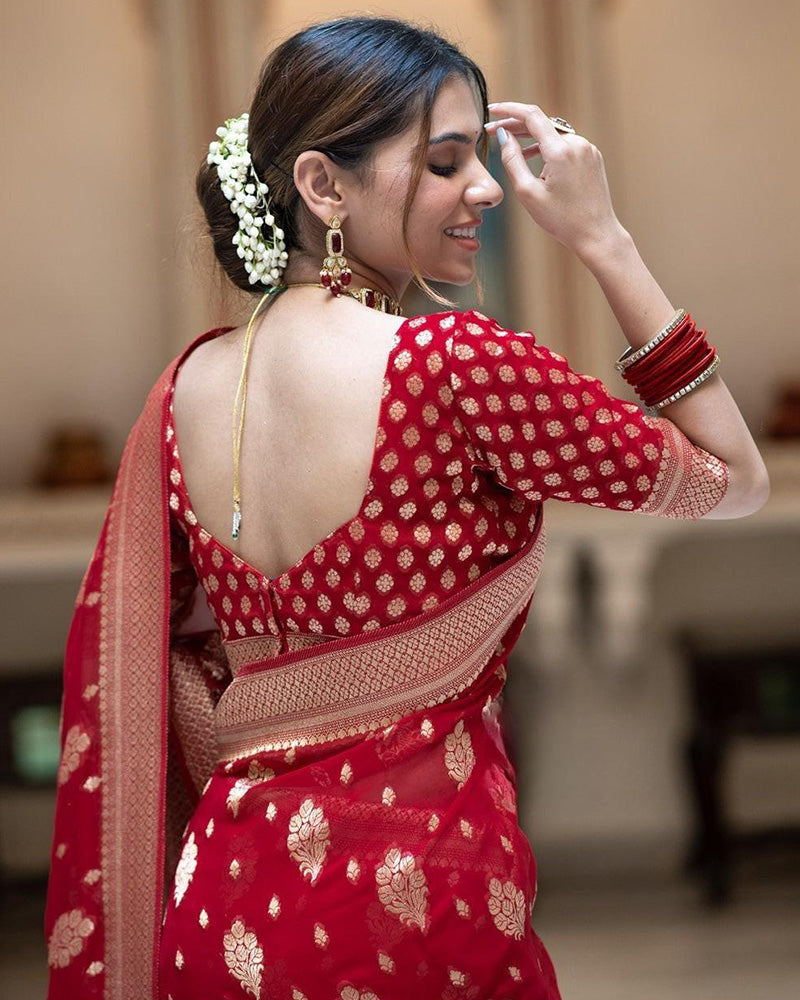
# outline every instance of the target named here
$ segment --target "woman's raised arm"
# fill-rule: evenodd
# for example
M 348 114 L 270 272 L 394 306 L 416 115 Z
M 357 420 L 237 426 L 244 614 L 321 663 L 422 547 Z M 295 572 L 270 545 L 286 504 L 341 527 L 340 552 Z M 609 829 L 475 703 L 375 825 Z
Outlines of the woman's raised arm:
M 673 422 L 692 442 L 726 462 L 730 473 L 730 482 L 724 499 L 705 516 L 712 518 L 731 518 L 748 515 L 763 506 L 769 495 L 768 473 L 762 458 L 737 405 L 719 374 L 715 373 L 683 397 L 661 408 L 659 414 Z M 582 250 L 580 257 L 600 284 L 623 332 L 634 350 L 645 345 L 677 312 L 644 263 L 630 235 L 621 226 L 605 240 Z
M 676 310 L 645 265 L 631 237 L 614 214 L 601 152 L 582 135 L 560 135 L 547 115 L 535 105 L 505 102 L 489 106 L 502 118 L 486 127 L 492 130 L 502 125 L 508 134 L 500 153 L 516 195 L 534 220 L 555 239 L 573 251 L 597 279 L 627 340 L 635 351 L 646 343 L 675 316 Z M 669 420 L 690 442 L 726 463 L 729 480 L 725 495 L 715 507 L 702 516 L 713 518 L 734 518 L 756 512 L 770 495 L 767 469 L 739 409 L 718 372 L 713 374 L 689 393 L 659 410 L 659 420 Z M 540 154 L 546 162 L 538 178 L 529 170 L 525 159 Z M 523 151 L 515 135 L 528 135 L 536 141 Z

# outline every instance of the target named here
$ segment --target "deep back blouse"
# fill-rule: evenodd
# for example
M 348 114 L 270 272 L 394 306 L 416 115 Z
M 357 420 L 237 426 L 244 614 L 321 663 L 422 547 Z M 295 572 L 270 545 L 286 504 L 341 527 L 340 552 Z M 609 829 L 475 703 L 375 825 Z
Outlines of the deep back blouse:
M 188 560 L 173 566 L 174 602 L 181 602 L 199 579 L 230 655 L 240 639 L 263 639 L 261 654 L 281 652 L 313 642 L 367 631 L 424 612 L 521 548 L 535 530 L 546 498 L 674 518 L 698 519 L 723 498 L 730 477 L 726 463 L 691 443 L 670 419 L 648 416 L 639 405 L 614 397 L 599 379 L 573 370 L 564 357 L 538 343 L 532 331 L 514 332 L 474 309 L 462 312 L 452 310 L 407 318 L 397 330 L 387 360 L 369 481 L 358 513 L 322 539 L 292 566 L 270 579 L 199 525 L 185 487 L 171 406 L 166 441 L 173 529 L 188 540 Z

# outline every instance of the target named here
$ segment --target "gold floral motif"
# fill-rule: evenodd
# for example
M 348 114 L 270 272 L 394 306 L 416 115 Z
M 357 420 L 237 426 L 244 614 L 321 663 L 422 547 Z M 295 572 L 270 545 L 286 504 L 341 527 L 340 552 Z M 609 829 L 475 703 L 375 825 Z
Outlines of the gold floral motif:
M 83 877 L 83 882 L 88 885 L 94 885 L 100 880 L 102 873 L 100 869 L 89 869 Z
M 271 918 L 274 920 L 280 915 L 281 909 L 279 899 L 277 895 L 273 894 L 268 907 L 268 912 Z
M 202 909 L 199 914 L 198 921 L 199 925 L 204 929 L 208 927 L 209 922 L 209 918 L 206 910 Z
M 86 974 L 93 977 L 101 973 L 104 969 L 104 963 L 101 961 L 94 961 L 87 967 Z
M 62 859 L 66 851 L 67 845 L 62 842 L 57 845 L 55 852 L 55 854 L 58 859 Z
M 378 951 L 377 958 L 379 967 L 384 973 L 393 974 L 396 972 L 396 966 L 394 961 L 385 951 Z
M 348 861 L 347 868 L 347 877 L 353 884 L 357 883 L 360 876 L 360 867 L 355 857 L 351 857 Z
M 433 813 L 430 818 L 428 824 L 428 828 L 429 832 L 434 832 L 439 825 L 440 819 L 437 813 Z
M 504 850 L 509 854 L 513 854 L 514 850 L 512 842 L 505 835 L 501 834 L 500 839 Z
M 449 977 L 452 984 L 460 987 L 468 985 L 468 976 L 463 972 L 453 968 L 449 968 Z
M 367 988 L 361 990 L 350 985 L 346 985 L 340 988 L 340 1000 L 381 1000 L 374 992 Z
M 178 949 L 175 956 L 175 965 L 178 970 L 182 969 L 184 964 L 184 958 L 182 952 Z
M 64 913 L 56 920 L 48 941 L 48 964 L 54 968 L 64 968 L 83 950 L 86 940 L 91 934 L 95 927 L 94 922 L 82 909 L 78 908 Z
M 294 987 L 293 986 L 292 993 L 292 1000 L 307 1000 L 306 995 L 300 990 Z
M 180 904 L 196 870 L 198 849 L 193 831 L 184 844 L 176 870 L 174 882 L 174 898 L 176 907 Z
M 212 836 L 214 829 L 214 822 L 213 818 L 209 820 L 205 830 L 206 836 L 208 839 Z
M 314 884 L 322 870 L 328 848 L 330 844 L 329 825 L 321 807 L 315 807 L 312 798 L 307 798 L 300 806 L 299 811 L 290 817 L 287 846 L 291 855 L 299 865 L 302 874 Z
M 428 888 L 425 874 L 412 854 L 402 854 L 399 848 L 391 848 L 385 855 L 384 864 L 376 870 L 376 881 L 378 889 L 378 896 L 386 911 L 398 917 L 401 922 L 410 926 L 416 924 L 424 934 L 427 930 L 427 898 Z
M 396 795 L 391 786 L 386 786 L 383 791 L 382 796 L 382 801 L 385 806 L 394 806 Z
M 513 980 L 517 982 L 521 981 L 521 973 L 518 967 L 511 965 L 507 967 L 509 974 Z
M 78 725 L 74 725 L 68 731 L 65 738 L 58 774 L 58 785 L 63 785 L 69 777 L 80 765 L 82 757 L 90 745 L 90 737 Z
M 464 919 L 469 919 L 471 915 L 471 909 L 468 903 L 464 900 L 458 897 L 454 897 L 454 904 L 457 911 L 458 915 Z
M 270 822 L 272 822 L 276 816 L 277 810 L 274 802 L 270 801 L 268 804 L 265 814 L 265 818 Z
M 231 975 L 238 980 L 245 993 L 252 995 L 256 1000 L 260 1000 L 264 958 L 263 951 L 253 931 L 247 929 L 241 919 L 236 919 L 223 939 L 225 961 Z
M 314 928 L 314 932 L 315 944 L 322 949 L 327 949 L 329 942 L 329 937 L 325 928 L 321 923 L 315 923 Z
M 459 719 L 454 730 L 446 736 L 444 741 L 445 749 L 444 761 L 448 775 L 456 782 L 456 787 L 460 789 L 464 787 L 464 783 L 470 775 L 475 764 L 475 754 L 472 748 L 472 739 L 464 726 L 464 719 Z
M 239 879 L 241 872 L 241 867 L 239 862 L 237 859 L 233 859 L 229 866 L 229 875 L 234 879 Z
M 82 786 L 85 791 L 92 792 L 96 791 L 102 781 L 101 776 L 89 776 L 84 782 Z
M 250 763 L 247 776 L 238 779 L 228 793 L 226 804 L 233 816 L 237 817 L 241 800 L 252 787 L 264 781 L 272 779 L 276 774 L 273 770 L 263 765 L 259 761 L 255 760 Z
M 473 833 L 473 828 L 471 823 L 465 819 L 462 818 L 460 821 L 460 829 L 463 836 L 467 839 L 472 839 Z
M 503 881 L 493 877 L 489 884 L 489 892 L 487 896 L 488 909 L 493 918 L 496 927 L 507 936 L 517 939 L 521 939 L 525 936 L 526 909 L 524 893 L 511 880 Z
M 340 772 L 340 783 L 345 786 L 349 784 L 352 779 L 353 774 L 351 764 L 347 761 L 345 761 Z
M 82 693 L 82 696 L 85 701 L 91 700 L 97 693 L 99 689 L 98 684 L 88 684 Z

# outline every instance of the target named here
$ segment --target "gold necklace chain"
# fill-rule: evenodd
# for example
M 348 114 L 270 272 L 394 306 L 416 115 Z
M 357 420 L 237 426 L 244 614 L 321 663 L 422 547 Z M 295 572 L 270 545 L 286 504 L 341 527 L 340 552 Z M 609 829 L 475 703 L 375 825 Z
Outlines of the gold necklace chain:
M 272 301 L 289 287 L 305 286 L 326 288 L 321 282 L 297 282 L 295 283 L 283 283 L 272 287 L 263 295 L 250 318 L 244 339 L 242 368 L 234 402 L 232 435 L 233 457 L 233 496 L 232 539 L 238 539 L 242 522 L 240 481 L 240 456 L 245 407 L 247 395 L 247 370 L 255 319 L 265 301 Z M 359 289 L 346 289 L 347 294 L 369 307 L 396 315 L 400 315 L 400 305 L 395 299 L 376 289 L 361 288 Z
M 395 315 L 400 315 L 401 309 L 399 301 L 378 289 L 366 287 L 354 289 L 347 287 L 342 291 L 368 307 Z M 302 286 L 328 288 L 320 282 L 297 282 L 286 284 L 285 287 L 295 287 Z

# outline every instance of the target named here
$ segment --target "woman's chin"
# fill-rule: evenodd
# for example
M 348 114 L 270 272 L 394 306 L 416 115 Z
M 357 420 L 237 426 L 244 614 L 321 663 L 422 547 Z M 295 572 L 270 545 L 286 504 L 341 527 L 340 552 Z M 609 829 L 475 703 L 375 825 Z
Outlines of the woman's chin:
M 465 286 L 471 284 L 475 278 L 475 268 L 452 268 L 447 271 L 441 270 L 434 272 L 422 272 L 426 280 L 442 284 L 449 284 L 457 286 Z

